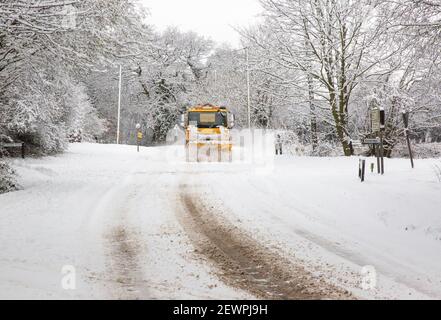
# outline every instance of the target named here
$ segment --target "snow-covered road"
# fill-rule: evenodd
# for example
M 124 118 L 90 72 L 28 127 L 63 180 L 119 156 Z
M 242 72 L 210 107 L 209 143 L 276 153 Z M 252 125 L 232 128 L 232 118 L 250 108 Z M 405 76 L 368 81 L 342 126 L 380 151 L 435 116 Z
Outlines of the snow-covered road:
M 386 176 L 368 175 L 366 184 L 361 184 L 356 177 L 357 159 L 322 159 L 281 157 L 264 170 L 248 164 L 187 164 L 181 161 L 182 147 L 143 148 L 138 155 L 135 147 L 86 144 L 75 144 L 66 154 L 42 159 L 14 160 L 14 166 L 19 173 L 24 190 L 0 196 L 0 298 L 113 299 L 234 299 L 257 298 L 441 298 L 441 187 L 433 170 L 434 160 L 420 160 L 413 172 L 406 160 L 388 160 Z M 76 290 L 65 290 L 62 285 L 66 277 L 65 270 L 75 270 Z M 362 290 L 367 278 L 376 282 L 375 289 Z M 365 270 L 376 271 L 377 277 L 366 275 Z

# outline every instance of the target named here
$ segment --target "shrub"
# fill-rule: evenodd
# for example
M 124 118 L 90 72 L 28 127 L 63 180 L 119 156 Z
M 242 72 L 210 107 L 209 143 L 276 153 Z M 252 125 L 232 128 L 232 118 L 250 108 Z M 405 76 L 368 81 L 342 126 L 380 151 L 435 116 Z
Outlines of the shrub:
M 19 189 L 18 188 L 18 184 L 16 183 L 14 170 L 5 162 L 1 160 L 0 161 L 0 194 Z

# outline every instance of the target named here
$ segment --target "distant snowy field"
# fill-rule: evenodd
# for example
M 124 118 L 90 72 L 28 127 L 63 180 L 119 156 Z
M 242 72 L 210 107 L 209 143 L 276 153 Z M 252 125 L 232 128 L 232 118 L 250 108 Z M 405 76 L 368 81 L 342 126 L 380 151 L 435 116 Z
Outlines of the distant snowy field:
M 264 166 L 249 164 L 186 164 L 182 161 L 182 147 L 142 148 L 138 155 L 135 147 L 87 144 L 74 144 L 65 155 L 40 159 L 14 160 L 13 165 L 20 175 L 21 191 L 0 195 L 0 298 L 87 298 L 111 298 L 232 299 L 254 298 L 249 294 L 227 286 L 214 275 L 209 264 L 195 256 L 194 249 L 176 218 L 180 205 L 176 200 L 180 184 L 195 185 L 207 203 L 223 212 L 226 218 L 265 245 L 293 259 L 300 259 L 311 270 L 362 298 L 441 298 L 441 185 L 434 170 L 440 159 L 417 160 L 415 170 L 410 169 L 409 161 L 402 159 L 386 160 L 386 174 L 382 176 L 368 172 L 365 184 L 359 181 L 357 175 L 358 158 L 316 158 L 283 156 Z M 132 251 L 133 266 L 119 259 L 113 231 L 120 225 L 124 225 L 123 235 L 130 229 L 130 238 L 123 241 L 136 243 Z M 70 291 L 61 288 L 62 268 L 65 264 L 75 266 L 77 274 L 77 289 Z M 375 289 L 362 290 L 363 269 L 371 265 L 377 273 Z M 128 290 L 121 290 L 117 277 L 124 277 L 123 268 L 135 269 L 126 285 Z

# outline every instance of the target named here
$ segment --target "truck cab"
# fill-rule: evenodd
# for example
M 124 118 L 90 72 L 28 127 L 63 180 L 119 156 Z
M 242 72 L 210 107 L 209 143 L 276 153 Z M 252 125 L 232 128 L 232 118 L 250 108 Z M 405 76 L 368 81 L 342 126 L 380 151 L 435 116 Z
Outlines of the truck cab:
M 189 108 L 181 118 L 181 126 L 185 129 L 186 135 L 186 148 L 187 160 L 196 158 L 200 162 L 200 157 L 210 159 L 214 158 L 221 162 L 226 153 L 231 160 L 233 146 L 231 134 L 231 130 L 234 126 L 234 115 L 225 107 L 220 107 L 209 104 L 204 105 L 200 105 Z

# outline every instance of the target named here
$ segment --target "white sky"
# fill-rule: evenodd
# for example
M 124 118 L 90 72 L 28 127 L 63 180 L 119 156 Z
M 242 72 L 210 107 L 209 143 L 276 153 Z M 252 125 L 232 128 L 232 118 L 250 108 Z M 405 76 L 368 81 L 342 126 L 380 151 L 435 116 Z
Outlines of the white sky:
M 239 46 L 239 36 L 231 26 L 238 27 L 249 26 L 257 21 L 257 16 L 261 11 L 261 7 L 258 0 L 139 0 L 150 10 L 151 16 L 148 22 L 154 25 L 161 30 L 171 25 L 179 27 L 182 31 L 187 31 L 191 30 L 210 38 L 220 43 L 225 42 L 235 46 Z

